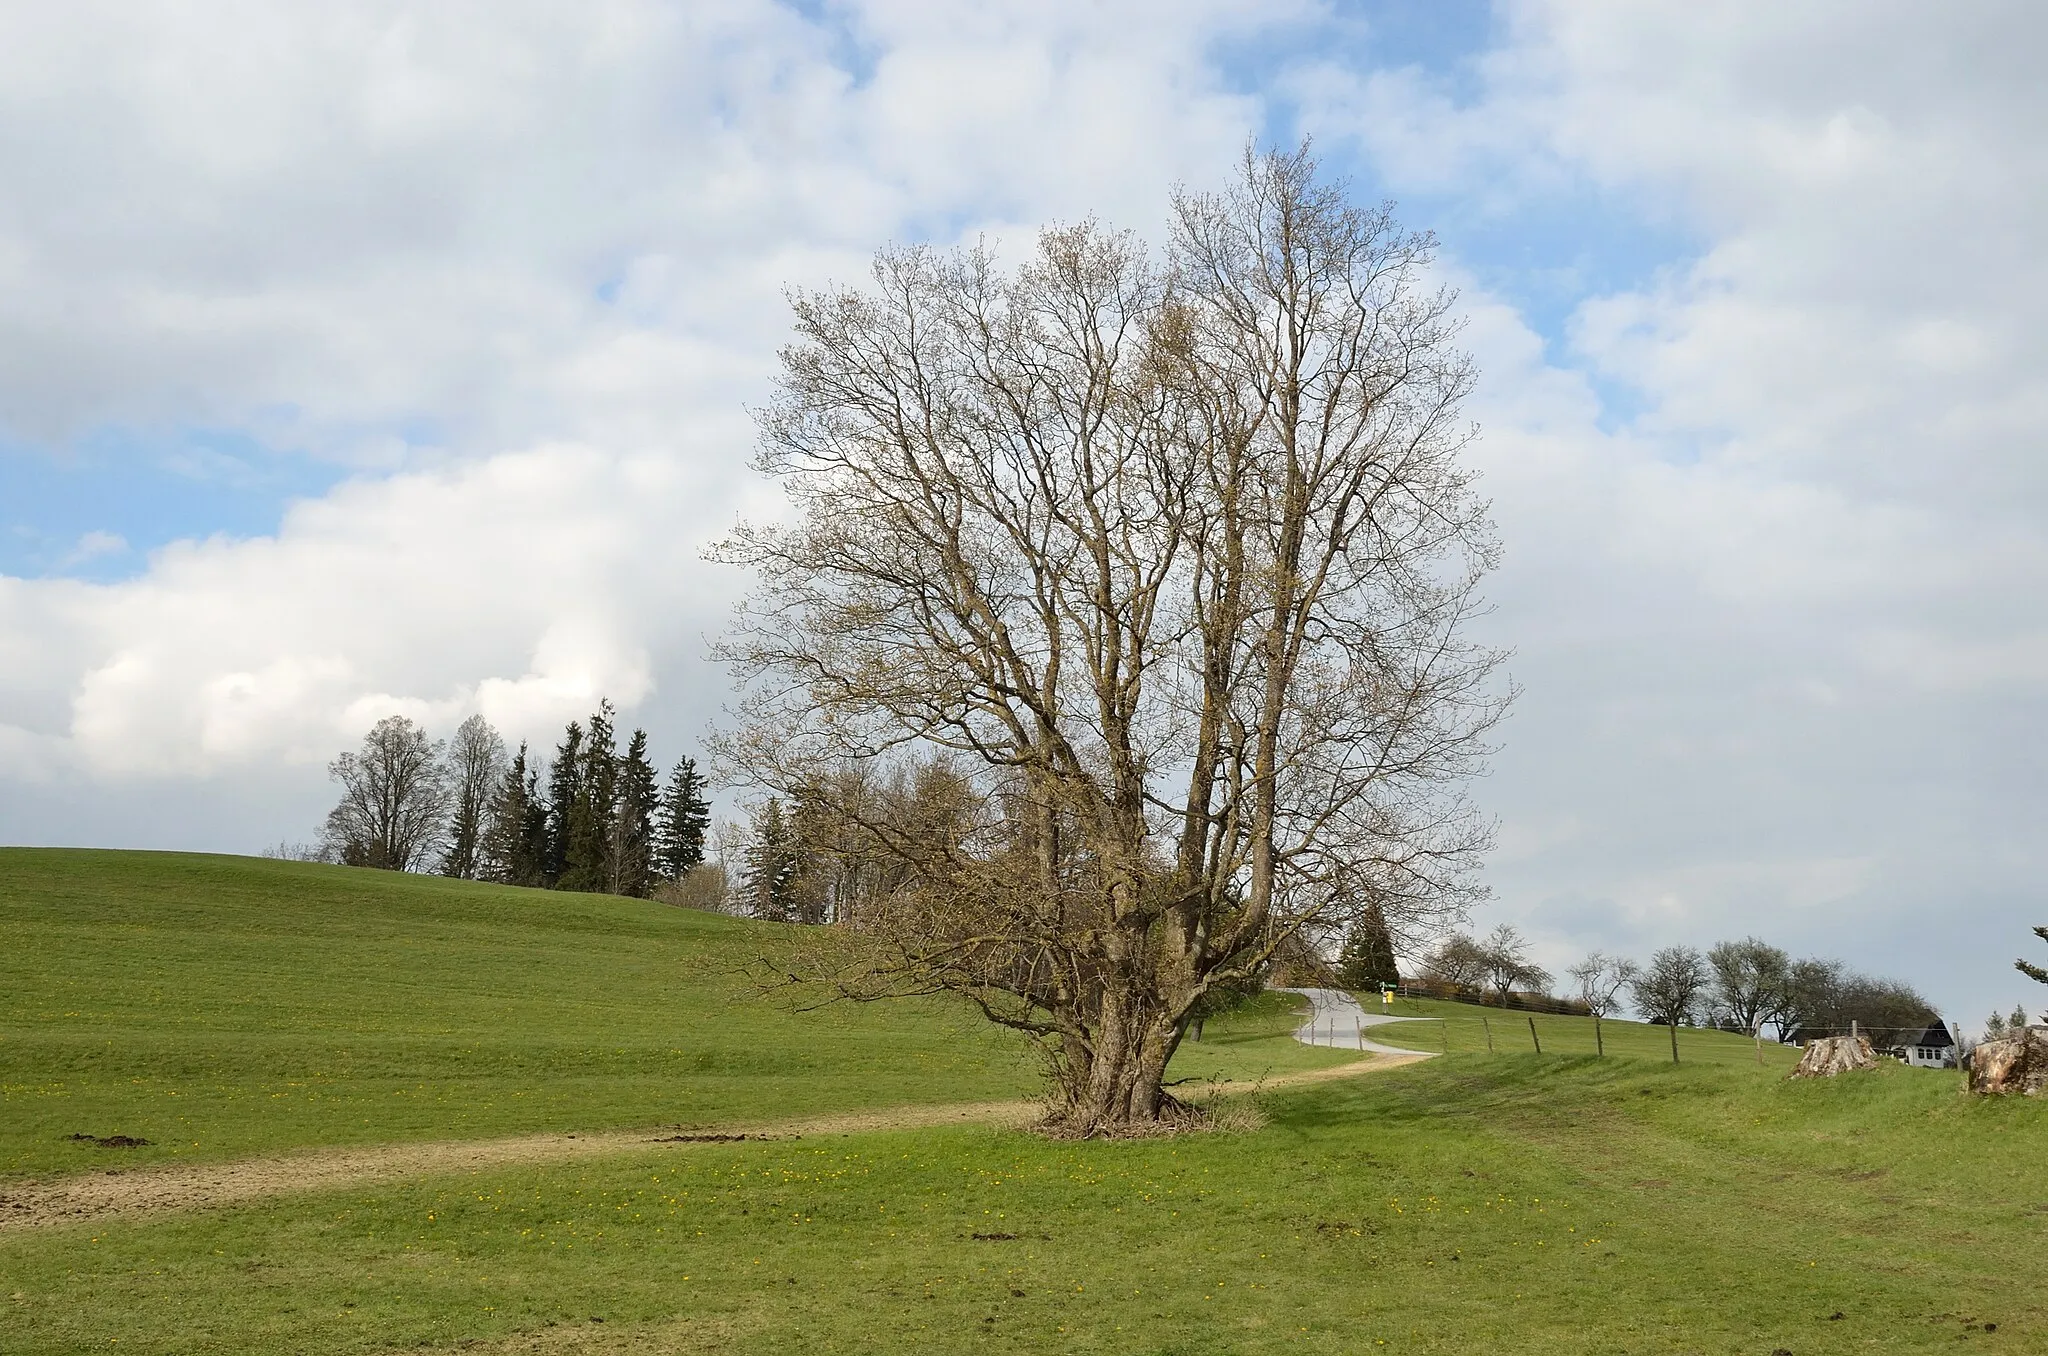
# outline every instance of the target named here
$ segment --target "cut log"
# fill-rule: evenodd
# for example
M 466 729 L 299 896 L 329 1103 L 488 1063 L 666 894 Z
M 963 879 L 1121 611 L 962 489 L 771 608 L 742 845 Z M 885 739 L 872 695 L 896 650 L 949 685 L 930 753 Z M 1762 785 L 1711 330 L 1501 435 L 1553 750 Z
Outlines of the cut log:
M 1846 1072 L 1874 1070 L 1878 1064 L 1872 1045 L 1867 1038 L 1858 1035 L 1816 1039 L 1807 1046 L 1798 1064 L 1789 1076 L 1794 1078 L 1809 1077 L 1832 1077 Z
M 1985 1041 L 1971 1051 L 1967 1063 L 1969 1092 L 1987 1095 L 2015 1093 L 2038 1097 L 2048 1090 L 2048 1028 L 2029 1027 L 2008 1037 Z

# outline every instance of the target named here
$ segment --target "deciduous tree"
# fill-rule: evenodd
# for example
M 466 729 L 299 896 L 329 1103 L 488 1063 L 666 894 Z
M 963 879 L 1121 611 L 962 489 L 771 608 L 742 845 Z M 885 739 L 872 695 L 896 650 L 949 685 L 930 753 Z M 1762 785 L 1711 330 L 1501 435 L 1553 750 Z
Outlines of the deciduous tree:
M 1709 950 L 1706 958 L 1713 975 L 1712 996 L 1721 1013 L 1736 1027 L 1747 1034 L 1756 1035 L 1763 1021 L 1775 1010 L 1782 1007 L 1792 980 L 1792 961 L 1786 952 L 1753 936 L 1739 941 L 1721 942 Z
M 441 845 L 448 807 L 448 790 L 439 743 L 429 740 L 424 730 L 406 717 L 394 715 L 379 721 L 365 737 L 359 752 L 343 754 L 328 766 L 330 777 L 342 786 L 342 797 L 327 818 L 323 837 L 344 864 L 404 871 L 423 869 Z
M 2015 961 L 2016 968 L 2024 974 L 2040 983 L 2048 984 L 2048 970 L 2022 959 Z M 2048 926 L 2033 928 L 2035 935 L 2045 942 L 2048 942 Z M 2044 1014 L 2043 1020 L 2048 1022 L 2048 1014 Z
M 1445 939 L 1427 955 L 1423 963 L 1423 977 L 1433 983 L 1456 989 L 1479 990 L 1485 986 L 1487 974 L 1488 957 L 1485 947 L 1467 934 L 1458 932 Z
M 1509 995 L 1515 991 L 1545 992 L 1552 981 L 1552 976 L 1528 958 L 1528 943 L 1512 925 L 1500 924 L 1479 944 L 1485 982 L 1502 1004 L 1506 1005 Z
M 1634 983 L 1640 973 L 1640 967 L 1632 960 L 1620 957 L 1610 957 L 1596 949 L 1568 972 L 1575 984 L 1576 994 L 1594 1016 L 1601 1018 L 1609 1017 L 1620 1010 L 1619 994 Z
M 1635 1007 L 1650 1022 L 1674 1027 L 1694 1021 L 1712 979 L 1705 960 L 1696 949 L 1685 946 L 1673 946 L 1658 950 L 1630 986 Z
M 450 789 L 450 816 L 440 869 L 444 875 L 476 879 L 483 869 L 482 841 L 489 825 L 493 795 L 498 791 L 505 772 L 505 744 L 499 733 L 482 714 L 471 715 L 458 727 L 447 753 L 446 780 Z
M 758 588 L 723 651 L 751 682 L 744 726 L 725 747 L 732 765 L 792 802 L 800 792 L 903 867 L 902 882 L 867 911 L 855 960 L 820 981 L 854 997 L 952 988 L 1045 1043 L 1056 1075 L 1052 1125 L 1082 1135 L 1187 1115 L 1161 1088 L 1164 1068 L 1207 992 L 1257 974 L 1280 947 L 1304 934 L 1339 935 L 1371 901 L 1397 936 L 1431 931 L 1477 892 L 1470 872 L 1489 835 L 1458 792 L 1502 701 L 1488 681 L 1498 656 L 1464 637 L 1496 548 L 1463 454 L 1472 366 L 1456 346 L 1451 297 L 1426 282 L 1432 242 L 1322 180 L 1305 152 L 1248 157 L 1232 191 L 1178 197 L 1168 259 L 1092 223 L 1045 231 L 1029 261 L 1007 272 L 990 249 L 884 251 L 868 288 L 795 295 L 797 341 L 784 351 L 778 398 L 762 418 L 762 469 L 781 480 L 794 509 L 786 529 L 742 528 L 717 554 L 757 571 Z M 875 775 L 943 749 L 972 795 L 943 832 L 906 834 L 836 793 L 830 773 L 863 765 Z

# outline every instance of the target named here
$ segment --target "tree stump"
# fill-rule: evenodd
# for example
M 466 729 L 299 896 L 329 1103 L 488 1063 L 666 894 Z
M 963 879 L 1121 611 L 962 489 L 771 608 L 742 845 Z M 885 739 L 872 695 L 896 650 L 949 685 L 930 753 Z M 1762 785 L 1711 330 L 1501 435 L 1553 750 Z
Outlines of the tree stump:
M 1872 1045 L 1867 1038 L 1858 1035 L 1816 1039 L 1807 1046 L 1798 1064 L 1788 1077 L 1832 1077 L 1847 1072 L 1873 1070 L 1878 1066 Z
M 1984 1095 L 2016 1093 L 2027 1096 L 2039 1096 L 2048 1090 L 2048 1028 L 2028 1027 L 2008 1037 L 1985 1041 L 1972 1050 L 1967 1060 L 1968 1088 L 1970 1092 Z

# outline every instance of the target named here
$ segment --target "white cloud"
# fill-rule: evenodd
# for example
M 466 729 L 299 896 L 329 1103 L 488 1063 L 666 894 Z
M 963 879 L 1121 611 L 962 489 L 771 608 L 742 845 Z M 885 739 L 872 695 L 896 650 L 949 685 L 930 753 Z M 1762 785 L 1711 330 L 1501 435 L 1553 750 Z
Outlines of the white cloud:
M 877 5 L 844 16 L 879 55 L 862 82 L 835 62 L 833 35 L 770 0 L 690 4 L 611 0 L 573 8 L 501 1 L 419 6 L 363 0 L 304 12 L 257 5 L 90 4 L 0 12 L 0 114 L 12 131 L 0 154 L 0 409 L 17 434 L 53 439 L 113 421 L 228 423 L 370 467 L 404 462 L 406 426 L 427 424 L 424 441 L 472 455 L 552 437 L 638 440 L 702 412 L 709 382 L 728 406 L 781 335 L 781 286 L 854 271 L 882 238 L 1063 214 L 1158 212 L 1166 183 L 1228 157 L 1257 113 L 1250 100 L 1224 92 L 1203 57 L 1211 39 L 1247 22 L 1251 6 Z
M 2048 333 L 2037 324 L 2048 298 L 2048 155 L 2038 137 L 2048 99 L 2028 56 L 2048 35 L 2048 15 L 2016 3 L 1948 11 L 1898 3 L 1779 6 L 1525 1 L 1506 6 L 1506 41 L 1472 66 L 1473 95 L 1434 73 L 1303 66 L 1290 81 L 1330 132 L 1353 137 L 1400 191 L 1448 198 L 1494 219 L 1592 200 L 1703 241 L 1697 256 L 1577 306 L 1562 349 L 1579 379 L 1550 367 L 1513 312 L 1491 307 L 1472 332 L 1486 370 L 1483 458 L 1509 547 L 1496 625 L 1527 691 L 1487 796 L 1504 816 L 1500 906 L 1547 936 L 1554 960 L 1603 936 L 1701 940 L 1752 930 L 1917 974 L 1951 998 L 1987 981 L 1977 928 L 2020 936 L 2045 863 L 2028 825 L 2048 811 L 2039 776 L 2048 622 Z M 1956 924 L 1929 939 L 1930 915 Z
M 1452 80 L 1302 59 L 1270 90 L 1239 91 L 1218 61 L 1292 23 L 1316 33 L 1313 5 L 830 5 L 817 23 L 765 0 L 408 6 L 364 1 L 320 7 L 77 4 L 0 13 L 0 406 L 13 434 L 54 441 L 119 423 L 218 424 L 345 462 L 361 477 L 291 510 L 274 537 L 177 543 L 123 584 L 0 580 L 0 821 L 31 837 L 244 846 L 316 823 L 322 763 L 378 714 L 402 709 L 445 728 L 471 709 L 538 740 L 607 692 L 678 743 L 711 718 L 723 685 L 701 658 L 736 582 L 698 562 L 696 548 L 749 502 L 747 403 L 761 400 L 786 323 L 781 286 L 856 275 L 879 240 L 1029 229 L 1089 212 L 1150 230 L 1174 181 L 1213 181 L 1282 94 L 1330 148 L 1349 140 L 1396 189 L 1492 222 L 1589 202 L 1700 242 L 1695 253 L 1577 305 L 1563 333 L 1541 337 L 1509 300 L 1470 282 L 1516 266 L 1464 258 L 1486 469 L 1509 551 L 1492 624 L 1526 690 L 1484 800 L 1503 815 L 1500 910 L 1542 932 L 1552 952 L 1759 931 L 1881 967 L 1937 966 L 1953 994 L 1987 974 L 1967 943 L 1911 941 L 1930 907 L 2010 932 L 2035 889 L 2048 600 L 2048 331 L 2048 148 L 2048 97 L 2031 66 L 2048 20 L 2022 4 L 1949 8 L 1841 1 L 1796 7 L 1617 0 L 1505 4 L 1501 43 Z
M 0 414 L 0 433 L 55 442 L 120 424 L 217 425 L 342 461 L 359 477 L 291 508 L 272 536 L 175 542 L 121 584 L 0 580 L 1 705 L 7 767 L 0 820 L 52 827 L 46 786 L 249 784 L 288 768 L 317 789 L 319 766 L 381 714 L 404 711 L 440 729 L 479 709 L 516 735 L 545 740 L 604 694 L 659 727 L 673 754 L 714 716 L 725 684 L 701 658 L 739 581 L 698 560 L 700 547 L 744 510 L 775 511 L 750 476 L 751 422 L 788 324 L 782 288 L 862 275 L 876 243 L 1081 215 L 1159 216 L 1168 184 L 1229 162 L 1258 112 L 1254 101 L 1223 88 L 1206 50 L 1217 35 L 1287 18 L 1267 5 L 877 5 L 826 12 L 835 30 L 767 0 L 410 6 L 364 0 L 305 12 L 170 3 L 0 10 Z M 211 830 L 205 841 L 245 846 L 288 829 L 259 814 L 263 828 Z M 87 816 L 115 839 L 133 832 L 126 805 Z
M 274 538 L 180 543 L 158 554 L 142 579 L 74 592 L 68 640 L 78 677 L 67 725 L 77 756 L 97 774 L 203 776 L 257 759 L 320 764 L 382 715 L 400 713 L 446 728 L 478 708 L 519 736 L 542 737 L 607 694 L 631 708 L 655 691 L 654 648 L 676 648 L 680 629 L 714 627 L 727 592 L 696 558 L 706 538 L 701 521 L 677 514 L 719 481 L 679 456 L 621 455 L 565 445 L 347 485 L 324 499 L 296 504 Z

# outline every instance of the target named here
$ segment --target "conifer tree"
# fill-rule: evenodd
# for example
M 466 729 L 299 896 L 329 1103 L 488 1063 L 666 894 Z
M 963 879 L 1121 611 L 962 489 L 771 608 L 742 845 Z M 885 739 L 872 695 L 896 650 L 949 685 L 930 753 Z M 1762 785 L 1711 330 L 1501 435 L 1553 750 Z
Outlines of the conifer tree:
M 518 883 L 544 889 L 548 883 L 546 869 L 549 838 L 548 805 L 540 793 L 541 762 L 537 759 L 527 772 L 519 856 L 514 860 L 521 874 Z
M 1347 990 L 1375 990 L 1382 984 L 1398 985 L 1400 978 L 1390 933 L 1379 905 L 1368 903 L 1350 930 L 1340 955 L 1338 968 L 1340 982 Z
M 797 868 L 796 844 L 780 799 L 771 796 L 754 814 L 741 883 L 742 898 L 754 916 L 774 921 L 789 921 Z
M 2015 962 L 2016 969 L 2039 983 L 2048 984 L 2048 970 L 2021 959 Z M 2036 927 L 2032 931 L 2045 942 L 2048 942 L 2048 927 Z M 2048 1022 L 2048 1013 L 2043 1013 L 2043 1020 Z M 2020 1026 L 2027 1025 L 2021 1021 Z
M 591 717 L 582 743 L 579 775 L 565 825 L 562 870 L 556 888 L 592 892 L 610 889 L 609 852 L 613 822 L 617 807 L 617 759 L 612 718 L 616 712 L 607 698 Z
M 659 804 L 659 790 L 656 772 L 647 756 L 646 731 L 635 728 L 625 753 L 617 762 L 617 806 L 612 822 L 609 847 L 609 888 L 612 893 L 643 898 L 649 894 L 654 880 L 655 823 Z
M 549 779 L 542 883 L 552 888 L 558 886 L 568 868 L 569 849 L 578 803 L 583 799 L 581 784 L 584 768 L 583 750 L 584 734 L 581 725 L 573 721 L 566 727 L 564 739 L 558 747 Z
M 690 757 L 681 758 L 671 773 L 661 799 L 657 828 L 656 869 L 661 879 L 673 881 L 680 879 L 704 860 L 706 835 L 710 814 L 705 782 Z
M 539 767 L 529 766 L 527 745 L 522 741 L 513 759 L 500 778 L 491 801 L 480 850 L 482 878 L 508 884 L 537 887 L 546 883 L 547 807 L 539 794 Z

